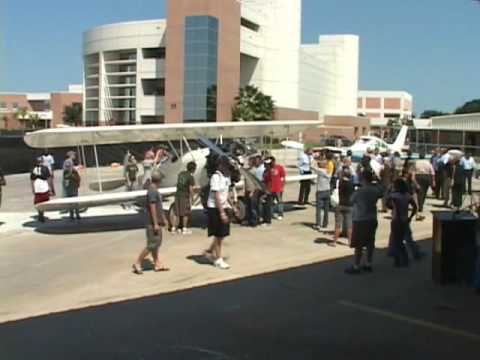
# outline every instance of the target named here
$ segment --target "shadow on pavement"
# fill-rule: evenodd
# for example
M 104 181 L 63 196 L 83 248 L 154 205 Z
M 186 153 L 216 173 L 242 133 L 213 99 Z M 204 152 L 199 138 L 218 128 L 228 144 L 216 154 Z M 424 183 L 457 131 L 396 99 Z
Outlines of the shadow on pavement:
M 27 222 L 22 225 L 25 227 L 34 228 L 36 232 L 43 234 L 56 235 L 75 234 L 94 233 L 129 230 L 138 229 L 143 227 L 143 218 L 138 214 L 129 214 L 127 215 L 109 215 L 90 217 L 84 217 L 80 220 L 71 220 L 67 217 L 60 219 L 49 219 L 43 224 L 36 221 Z
M 205 265 L 212 266 L 212 262 L 207 259 L 204 255 L 190 255 L 192 256 L 188 256 L 187 259 L 193 261 L 198 264 L 201 265 Z

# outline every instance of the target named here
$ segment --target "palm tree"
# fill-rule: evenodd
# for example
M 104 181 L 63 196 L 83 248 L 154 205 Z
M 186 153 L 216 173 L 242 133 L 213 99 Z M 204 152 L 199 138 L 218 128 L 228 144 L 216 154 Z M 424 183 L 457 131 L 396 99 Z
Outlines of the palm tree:
M 79 126 L 82 124 L 82 120 L 83 108 L 81 103 L 73 103 L 72 105 L 64 107 L 63 120 L 65 124 L 67 124 L 75 126 Z
M 29 119 L 28 107 L 21 107 L 14 115 L 15 119 L 18 121 L 22 122 L 24 131 L 27 127 L 26 124 Z
M 232 110 L 232 116 L 235 121 L 253 121 L 272 120 L 273 118 L 275 107 L 275 103 L 271 97 L 262 93 L 258 88 L 252 85 L 248 85 L 240 89 L 239 94 L 235 99 L 236 103 Z
M 9 121 L 9 117 L 5 115 L 2 119 L 4 123 L 4 129 L 7 130 L 8 130 Z
M 32 113 L 28 115 L 30 116 L 29 117 L 30 123 L 33 129 L 36 129 L 40 127 L 41 126 L 39 126 L 42 121 L 41 117 L 36 113 Z

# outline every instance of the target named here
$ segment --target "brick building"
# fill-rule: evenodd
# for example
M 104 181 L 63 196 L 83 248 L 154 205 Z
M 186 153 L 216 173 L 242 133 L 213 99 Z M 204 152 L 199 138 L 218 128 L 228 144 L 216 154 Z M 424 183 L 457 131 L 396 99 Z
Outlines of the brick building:
M 69 86 L 68 91 L 63 92 L 41 93 L 14 93 L 4 92 L 0 93 L 0 130 L 16 130 L 36 128 L 43 128 L 56 127 L 63 124 L 64 108 L 75 103 L 83 104 L 82 86 Z

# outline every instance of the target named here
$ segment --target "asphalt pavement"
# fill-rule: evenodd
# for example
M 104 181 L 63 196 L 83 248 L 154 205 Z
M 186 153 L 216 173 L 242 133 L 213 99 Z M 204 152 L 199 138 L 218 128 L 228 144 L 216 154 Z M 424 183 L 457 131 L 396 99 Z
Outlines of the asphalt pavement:
M 71 359 L 144 359 L 321 359 L 476 359 L 480 353 L 480 298 L 465 287 L 441 287 L 431 283 L 429 261 L 416 263 L 409 269 L 399 270 L 392 267 L 384 252 L 378 252 L 374 273 L 355 276 L 344 275 L 343 271 L 349 260 L 340 259 L 297 269 L 169 294 L 52 315 L 0 325 L 0 354 L 2 359 Z M 431 247 L 428 241 L 421 244 L 426 251 Z

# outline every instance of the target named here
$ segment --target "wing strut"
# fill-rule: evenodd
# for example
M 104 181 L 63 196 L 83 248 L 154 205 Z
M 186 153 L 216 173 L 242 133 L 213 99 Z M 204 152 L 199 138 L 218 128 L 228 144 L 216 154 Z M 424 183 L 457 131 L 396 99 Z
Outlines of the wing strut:
M 99 185 L 99 188 L 100 192 L 103 192 L 103 188 L 101 176 L 99 165 L 98 155 L 97 148 L 96 144 L 93 145 L 95 159 L 97 176 Z

